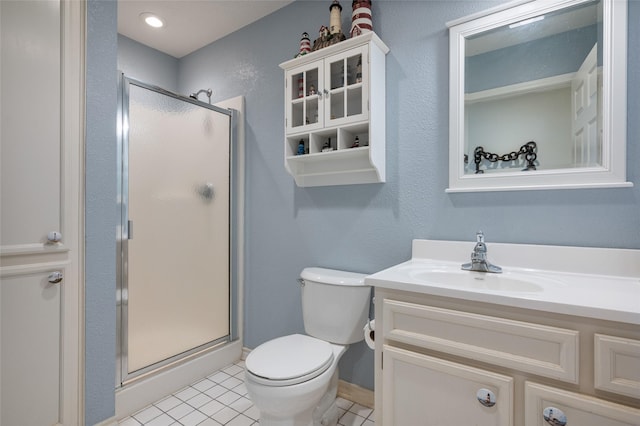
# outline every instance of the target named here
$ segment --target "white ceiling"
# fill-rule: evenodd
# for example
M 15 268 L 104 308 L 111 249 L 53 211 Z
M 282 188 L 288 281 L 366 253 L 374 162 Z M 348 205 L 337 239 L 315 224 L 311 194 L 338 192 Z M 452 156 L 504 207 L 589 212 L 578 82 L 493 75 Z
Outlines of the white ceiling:
M 127 37 L 177 58 L 182 57 L 247 25 L 291 3 L 294 0 L 237 0 L 233 1 L 223 0 L 118 0 L 118 32 Z M 166 24 L 163 28 L 157 29 L 147 26 L 139 16 L 147 11 L 161 17 Z

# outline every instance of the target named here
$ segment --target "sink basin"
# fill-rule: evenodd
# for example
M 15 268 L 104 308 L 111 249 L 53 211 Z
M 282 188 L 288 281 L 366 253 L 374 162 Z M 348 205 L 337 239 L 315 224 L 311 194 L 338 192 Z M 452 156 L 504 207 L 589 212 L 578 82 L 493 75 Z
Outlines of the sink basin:
M 468 260 L 469 254 L 473 249 L 473 243 L 430 240 L 414 240 L 410 260 L 368 276 L 364 282 L 376 288 L 401 291 L 480 302 L 629 323 L 640 325 L 640 250 L 506 244 L 495 243 L 489 246 L 489 257 L 492 262 L 502 267 L 502 274 L 461 270 L 461 264 Z
M 451 287 L 478 290 L 517 292 L 538 292 L 543 291 L 543 287 L 529 278 L 525 277 L 520 277 L 510 273 L 500 274 L 487 273 L 479 272 L 446 270 L 431 270 L 429 271 L 411 270 L 408 275 L 417 280 L 424 281 L 433 285 L 441 285 Z

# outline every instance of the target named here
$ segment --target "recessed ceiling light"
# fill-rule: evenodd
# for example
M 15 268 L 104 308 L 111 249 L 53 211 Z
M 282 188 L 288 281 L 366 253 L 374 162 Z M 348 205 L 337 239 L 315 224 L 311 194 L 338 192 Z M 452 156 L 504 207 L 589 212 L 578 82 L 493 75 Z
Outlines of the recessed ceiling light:
M 152 13 L 146 12 L 141 14 L 140 13 L 140 18 L 148 25 L 154 28 L 160 28 L 164 26 L 164 21 L 158 16 Z

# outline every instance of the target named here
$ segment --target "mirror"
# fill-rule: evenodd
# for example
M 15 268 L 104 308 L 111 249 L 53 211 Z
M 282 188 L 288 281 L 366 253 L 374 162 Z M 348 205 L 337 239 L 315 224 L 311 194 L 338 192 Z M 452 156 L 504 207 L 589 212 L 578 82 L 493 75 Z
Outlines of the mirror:
M 448 192 L 632 186 L 626 179 L 626 47 L 627 31 L 626 0 L 520 0 L 449 23 L 450 35 L 450 167 Z

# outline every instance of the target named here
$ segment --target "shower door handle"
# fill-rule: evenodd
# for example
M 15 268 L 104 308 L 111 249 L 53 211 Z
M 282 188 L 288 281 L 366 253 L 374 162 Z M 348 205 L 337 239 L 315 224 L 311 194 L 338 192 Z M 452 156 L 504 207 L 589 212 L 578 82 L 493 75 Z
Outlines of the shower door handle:
M 130 220 L 128 220 L 127 223 L 127 239 L 130 240 L 133 238 L 133 222 Z

